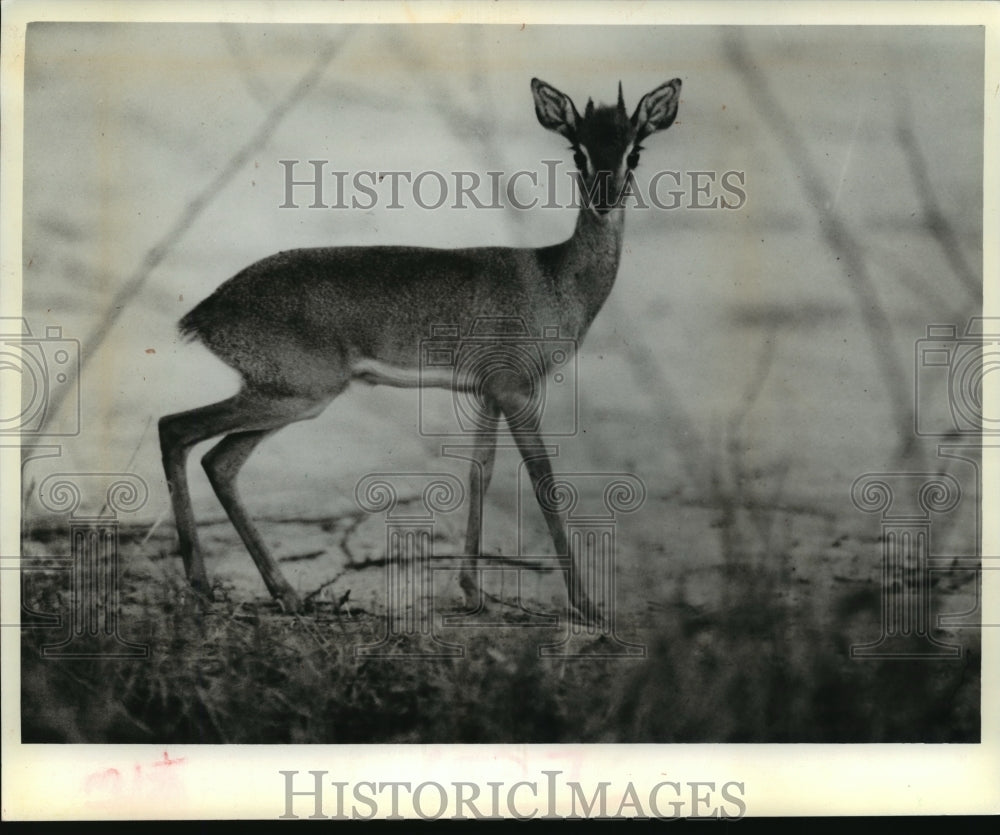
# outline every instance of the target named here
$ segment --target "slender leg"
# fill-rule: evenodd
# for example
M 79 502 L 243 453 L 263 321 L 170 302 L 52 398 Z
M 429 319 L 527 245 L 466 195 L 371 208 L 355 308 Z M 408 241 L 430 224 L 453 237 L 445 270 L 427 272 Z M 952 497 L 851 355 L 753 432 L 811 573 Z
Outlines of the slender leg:
M 192 446 L 227 430 L 238 411 L 239 394 L 237 396 L 215 404 L 163 417 L 159 422 L 159 433 L 163 465 L 175 518 L 179 542 L 179 548 L 188 580 L 197 591 L 207 594 L 209 586 L 197 534 L 187 481 L 186 468 L 187 457 Z
M 562 514 L 553 509 L 542 497 L 553 474 L 550 458 L 544 448 L 538 425 L 538 420 L 533 410 L 524 409 L 528 396 L 522 392 L 508 392 L 498 397 L 501 408 L 510 421 L 510 415 L 530 415 L 510 425 L 511 433 L 519 449 L 530 477 L 536 497 L 544 517 L 557 554 L 567 556 L 574 566 L 566 578 L 570 605 L 589 622 L 600 621 L 601 615 L 592 604 L 585 590 L 582 569 L 577 560 L 577 556 L 571 553 Z
M 283 575 L 245 509 L 239 496 L 236 486 L 237 475 L 249 456 L 259 443 L 277 429 L 233 433 L 227 436 L 202 458 L 202 464 L 216 493 L 229 518 L 257 566 L 272 597 L 280 601 L 287 612 L 298 612 L 301 608 L 299 597 Z
M 272 431 L 294 421 L 312 417 L 319 413 L 333 395 L 323 397 L 275 398 L 245 390 L 232 398 L 218 403 L 162 418 L 159 423 L 160 438 L 163 463 L 177 525 L 180 551 L 189 581 L 196 590 L 207 593 L 209 586 L 201 550 L 199 546 L 186 475 L 186 462 L 189 451 L 197 443 L 228 432 L 249 433 Z M 223 488 L 228 502 L 237 508 L 237 515 L 245 516 L 234 490 Z M 244 532 L 237 526 L 243 541 L 250 547 Z M 224 465 L 227 447 L 220 444 Z M 257 554 L 251 548 L 251 554 L 260 566 Z M 243 455 L 244 460 L 257 441 Z
M 497 431 L 497 422 L 500 412 L 499 406 L 492 400 L 487 399 L 476 436 L 475 447 L 472 453 L 473 460 L 470 470 L 470 509 L 465 541 L 465 554 L 470 558 L 477 558 L 481 556 L 482 520 L 484 499 L 491 481 L 496 453 Z M 474 573 L 464 566 L 460 574 L 460 583 L 468 607 L 478 611 L 482 606 L 478 581 L 478 572 Z

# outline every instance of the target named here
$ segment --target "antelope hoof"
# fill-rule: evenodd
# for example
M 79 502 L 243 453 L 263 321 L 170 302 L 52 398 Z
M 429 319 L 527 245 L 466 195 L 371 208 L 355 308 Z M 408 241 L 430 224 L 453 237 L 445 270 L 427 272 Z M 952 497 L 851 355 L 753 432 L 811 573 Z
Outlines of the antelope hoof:
M 290 589 L 278 593 L 275 597 L 277 603 L 283 614 L 300 614 L 304 612 L 305 608 L 302 601 L 296 593 Z
M 196 575 L 188 578 L 188 584 L 196 598 L 211 603 L 214 599 L 213 589 L 205 575 Z

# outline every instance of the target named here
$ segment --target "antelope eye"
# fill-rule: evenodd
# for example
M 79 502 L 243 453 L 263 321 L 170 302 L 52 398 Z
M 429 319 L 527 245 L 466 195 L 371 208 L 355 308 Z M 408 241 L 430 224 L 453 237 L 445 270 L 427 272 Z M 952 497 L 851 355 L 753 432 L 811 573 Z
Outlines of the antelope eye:
M 633 151 L 633 152 L 629 154 L 626 161 L 629 169 L 633 169 L 636 168 L 639 162 L 639 154 L 637 151 Z
M 578 150 L 574 154 L 574 162 L 578 169 L 582 172 L 586 172 L 586 158 L 582 151 Z

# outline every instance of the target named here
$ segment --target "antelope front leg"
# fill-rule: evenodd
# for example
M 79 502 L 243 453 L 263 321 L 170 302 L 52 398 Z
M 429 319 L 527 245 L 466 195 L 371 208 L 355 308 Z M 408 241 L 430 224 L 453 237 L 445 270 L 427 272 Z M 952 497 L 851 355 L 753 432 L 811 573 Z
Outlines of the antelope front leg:
M 488 399 L 481 414 L 472 456 L 469 481 L 470 488 L 468 521 L 465 542 L 465 553 L 468 558 L 477 560 L 481 557 L 482 523 L 484 499 L 492 477 L 496 451 L 497 423 L 500 413 L 499 405 Z M 481 611 L 485 602 L 482 596 L 478 580 L 481 572 L 472 570 L 466 565 L 461 569 L 460 584 L 464 593 L 466 606 L 474 613 Z
M 592 602 L 586 591 L 583 567 L 577 555 L 571 552 L 567 538 L 564 518 L 545 497 L 549 483 L 553 476 L 551 462 L 537 427 L 537 419 L 531 418 L 510 427 L 529 474 L 537 501 L 545 519 L 557 555 L 569 557 L 571 565 L 566 580 L 570 606 L 588 623 L 601 624 L 602 614 Z M 524 395 L 512 396 L 500 405 L 506 415 L 525 414 Z

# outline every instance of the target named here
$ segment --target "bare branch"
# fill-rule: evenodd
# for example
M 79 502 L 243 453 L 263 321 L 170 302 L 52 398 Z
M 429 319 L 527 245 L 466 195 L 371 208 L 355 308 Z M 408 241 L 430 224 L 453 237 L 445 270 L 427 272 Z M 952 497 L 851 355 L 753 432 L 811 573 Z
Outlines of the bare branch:
M 111 301 L 104 315 L 82 344 L 78 374 L 85 367 L 103 343 L 111 329 L 157 267 L 202 213 L 223 190 L 225 186 L 259 151 L 267 143 L 289 111 L 306 96 L 321 76 L 353 30 L 349 30 L 343 37 L 326 45 L 297 83 L 270 111 L 259 128 L 218 173 L 193 197 L 167 232 L 147 253 L 142 262 L 123 284 Z M 48 422 L 58 412 L 64 397 L 74 386 L 68 384 L 55 389 L 46 418 Z
M 810 159 L 807 148 L 794 123 L 785 112 L 763 75 L 747 54 L 742 40 L 734 39 L 727 44 L 726 53 L 738 76 L 745 86 L 764 122 L 773 133 L 791 164 L 796 169 L 809 201 L 817 209 L 820 229 L 827 244 L 844 266 L 844 274 L 872 344 L 874 360 L 880 371 L 884 388 L 889 397 L 896 426 L 901 430 L 899 455 L 908 455 L 913 443 L 913 434 L 904 430 L 913 425 L 911 400 L 906 370 L 893 349 L 891 323 L 884 310 L 862 253 L 862 248 L 839 213 L 833 208 L 831 198 L 817 169 Z

